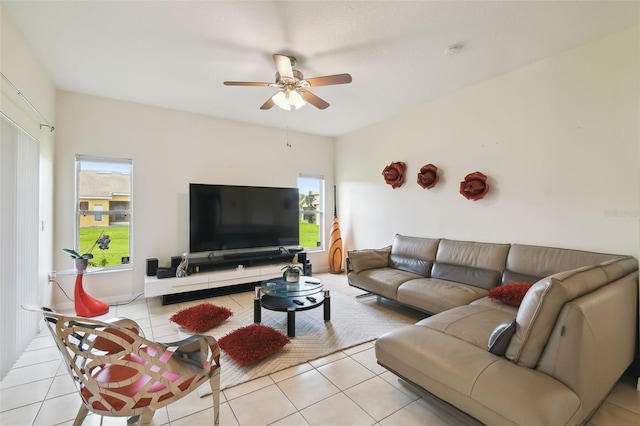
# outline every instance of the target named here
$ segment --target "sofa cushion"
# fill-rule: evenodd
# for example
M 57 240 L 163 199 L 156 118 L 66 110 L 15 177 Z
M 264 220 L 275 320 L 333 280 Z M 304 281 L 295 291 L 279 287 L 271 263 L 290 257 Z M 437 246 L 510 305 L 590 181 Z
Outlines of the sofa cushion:
M 488 291 L 479 287 L 471 286 L 450 281 L 421 277 L 417 279 L 408 280 L 400 285 L 397 290 L 397 301 L 424 311 L 434 314 L 459 306 L 466 305 L 475 300 L 486 296 Z
M 514 362 L 531 368 L 535 367 L 563 305 L 567 302 L 597 289 L 634 271 L 639 267 L 636 260 L 630 257 L 618 257 L 600 264 L 558 273 L 541 280 L 532 286 L 525 296 L 516 316 L 517 326 L 506 353 L 507 358 Z
M 367 291 L 395 300 L 397 297 L 397 291 L 399 286 L 408 281 L 423 277 L 413 273 L 391 268 L 367 269 L 358 273 L 351 272 L 348 276 L 349 284 Z
M 471 344 L 483 350 L 487 350 L 487 343 L 491 335 L 499 324 L 515 319 L 513 313 L 498 311 L 486 306 L 482 306 L 464 305 L 448 310 L 424 319 L 415 324 L 433 329 Z
M 350 259 L 352 270 L 357 273 L 368 269 L 383 268 L 389 266 L 389 255 L 391 250 L 391 246 L 380 249 L 373 249 L 353 250 L 348 252 L 348 256 Z
M 501 271 L 495 271 L 458 265 L 436 262 L 433 266 L 431 273 L 431 277 L 439 279 L 446 280 L 479 287 L 487 290 L 496 286 L 499 282 L 501 275 Z
M 438 246 L 435 262 L 489 270 L 494 271 L 503 271 L 505 267 L 506 259 L 511 244 L 499 244 L 449 240 L 443 239 Z
M 430 261 L 434 261 L 437 252 L 440 239 L 436 239 L 417 237 L 410 237 L 397 234 L 394 238 L 391 250 L 391 254 L 408 258 L 419 259 Z
M 499 356 L 503 356 L 505 353 L 512 336 L 515 333 L 516 325 L 515 317 L 498 325 L 493 331 L 489 337 L 487 345 L 487 350 L 492 353 Z
M 515 272 L 509 270 L 505 270 L 502 275 L 501 284 L 505 284 L 513 282 L 525 282 L 531 284 L 533 284 L 546 276 L 537 276 Z
M 389 266 L 393 268 L 405 271 L 414 273 L 420 275 L 424 277 L 430 277 L 433 263 L 429 261 L 422 259 L 418 259 L 392 254 L 389 257 Z
M 595 265 L 620 256 L 569 249 L 517 244 L 513 244 L 508 254 L 505 269 L 514 273 L 527 275 L 533 278 L 536 277 L 543 278 L 553 274 L 586 266 Z M 531 282 L 527 279 L 523 279 L 517 278 L 512 281 L 520 281 Z
M 501 302 L 492 300 L 487 296 L 474 301 L 469 304 L 472 305 L 478 305 L 483 306 L 502 311 L 511 313 L 513 318 L 517 314 L 518 308 L 510 305 L 505 304 Z
M 525 295 L 532 285 L 524 282 L 515 282 L 513 283 L 504 284 L 489 290 L 488 297 L 492 299 L 497 300 L 510 305 L 519 307 Z

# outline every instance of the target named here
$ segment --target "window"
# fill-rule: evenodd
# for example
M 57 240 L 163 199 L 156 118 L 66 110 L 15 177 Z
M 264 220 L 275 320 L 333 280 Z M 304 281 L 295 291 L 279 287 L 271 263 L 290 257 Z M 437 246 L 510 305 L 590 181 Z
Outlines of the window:
M 92 157 L 76 156 L 76 163 L 76 249 L 82 254 L 89 252 L 94 256 L 89 262 L 89 266 L 110 269 L 129 268 L 131 257 L 132 189 L 132 161 L 127 159 L 108 159 Z
M 300 175 L 298 179 L 300 218 L 300 246 L 308 251 L 313 250 L 322 250 L 324 246 L 324 178 L 321 176 L 310 176 Z

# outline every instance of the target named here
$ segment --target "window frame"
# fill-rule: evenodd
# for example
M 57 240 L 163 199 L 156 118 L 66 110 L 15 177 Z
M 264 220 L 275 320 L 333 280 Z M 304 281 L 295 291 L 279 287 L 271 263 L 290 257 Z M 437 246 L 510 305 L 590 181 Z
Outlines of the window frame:
M 74 247 L 83 251 L 84 247 L 80 247 L 80 241 L 81 217 L 88 215 L 100 216 L 104 220 L 105 215 L 111 222 L 111 217 L 116 214 L 120 215 L 124 214 L 129 216 L 128 224 L 129 230 L 129 247 L 127 257 L 129 263 L 113 265 L 99 266 L 103 271 L 120 271 L 133 269 L 133 228 L 134 224 L 133 203 L 134 199 L 133 186 L 133 177 L 134 175 L 132 159 L 124 158 L 115 158 L 81 155 L 76 155 L 75 160 L 75 172 L 74 209 L 75 214 L 74 229 Z M 88 163 L 95 163 L 121 165 L 125 165 L 129 167 L 129 208 L 125 210 L 120 209 L 116 210 L 103 209 L 101 210 L 91 210 L 92 203 L 87 201 L 88 210 L 81 210 L 81 204 L 79 190 L 80 192 L 80 177 L 81 165 L 83 162 Z M 104 207 L 104 203 L 100 202 L 96 204 Z M 115 193 L 119 196 L 123 193 Z
M 319 202 L 317 210 L 304 210 L 299 207 L 299 217 L 301 218 L 303 214 L 316 214 L 318 218 L 320 246 L 314 247 L 304 247 L 300 241 L 300 245 L 306 252 L 320 252 L 325 250 L 326 243 L 325 232 L 325 218 L 326 194 L 325 185 L 326 181 L 323 175 L 304 174 L 300 173 L 297 180 L 297 186 L 300 194 L 302 194 L 300 186 L 300 179 L 314 179 L 319 181 Z

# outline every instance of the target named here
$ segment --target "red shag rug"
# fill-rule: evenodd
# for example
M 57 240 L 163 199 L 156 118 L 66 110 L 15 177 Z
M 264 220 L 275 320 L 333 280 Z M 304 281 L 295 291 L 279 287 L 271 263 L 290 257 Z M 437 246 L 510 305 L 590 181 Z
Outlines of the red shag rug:
M 201 333 L 219 324 L 224 321 L 232 315 L 232 311 L 225 307 L 221 307 L 208 303 L 204 303 L 179 311 L 170 318 L 170 321 L 175 323 L 184 328 L 197 333 Z
M 218 344 L 221 350 L 228 354 L 235 362 L 244 367 L 248 366 L 276 352 L 291 341 L 287 336 L 271 327 L 259 324 L 251 324 L 240 328 L 218 339 Z

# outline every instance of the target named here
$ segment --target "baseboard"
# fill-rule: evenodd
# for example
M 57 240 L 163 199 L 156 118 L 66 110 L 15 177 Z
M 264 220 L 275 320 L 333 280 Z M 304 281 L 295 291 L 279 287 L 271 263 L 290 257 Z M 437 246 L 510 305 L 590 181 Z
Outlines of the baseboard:
M 131 295 L 123 295 L 100 298 L 98 299 L 112 307 L 116 305 L 122 305 L 130 303 L 135 300 L 140 299 L 144 299 L 144 293 L 140 293 Z M 53 305 L 52 307 L 55 311 L 62 312 L 66 312 L 75 309 L 74 303 L 70 301 Z

